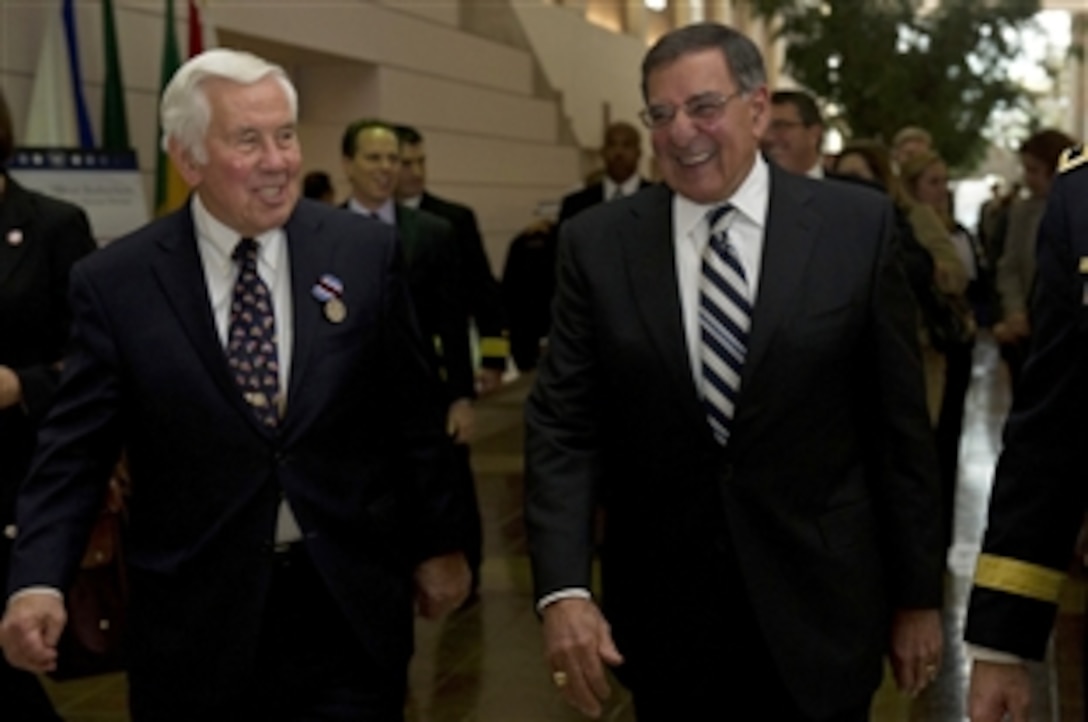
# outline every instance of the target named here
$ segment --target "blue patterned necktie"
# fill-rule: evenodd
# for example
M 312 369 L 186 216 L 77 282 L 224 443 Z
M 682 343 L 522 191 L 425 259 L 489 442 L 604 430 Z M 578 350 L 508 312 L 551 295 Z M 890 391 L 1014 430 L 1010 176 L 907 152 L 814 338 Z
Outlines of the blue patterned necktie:
M 279 367 L 276 343 L 276 328 L 271 295 L 268 287 L 260 277 L 257 268 L 258 243 L 251 238 L 241 238 L 231 257 L 241 265 L 233 291 L 227 347 L 228 362 L 235 379 L 245 398 L 262 424 L 275 429 L 279 420 Z
M 728 441 L 740 387 L 740 375 L 746 355 L 752 309 L 749 289 L 744 270 L 729 239 L 728 226 L 732 219 L 733 206 L 727 204 L 709 211 L 710 240 L 703 255 L 699 294 L 700 357 L 703 381 L 704 403 L 709 424 L 716 440 L 724 446 Z

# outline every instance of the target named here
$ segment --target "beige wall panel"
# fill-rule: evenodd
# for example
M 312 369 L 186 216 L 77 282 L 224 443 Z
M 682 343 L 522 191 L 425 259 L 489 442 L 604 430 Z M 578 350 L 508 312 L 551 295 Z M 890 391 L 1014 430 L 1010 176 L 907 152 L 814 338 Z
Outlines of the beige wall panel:
M 358 118 L 379 115 L 380 104 L 379 72 L 375 67 L 358 63 L 310 64 L 294 66 L 292 75 L 299 92 L 300 121 L 306 123 L 346 124 Z
M 645 47 L 641 40 L 627 35 L 616 35 L 586 22 L 576 13 L 562 7 L 547 5 L 540 0 L 522 0 L 512 3 L 548 80 L 553 87 L 562 93 L 563 111 L 568 118 L 578 144 L 587 148 L 599 147 L 604 121 L 604 104 L 610 105 L 612 119 L 636 120 L 638 111 L 642 104 L 639 88 L 639 70 Z
M 460 0 L 428 0 L 424 2 L 417 0 L 379 0 L 381 4 L 393 10 L 417 16 L 435 22 L 454 27 L 458 26 L 460 18 Z
M 387 68 L 381 68 L 381 115 L 390 121 L 421 125 L 439 126 L 445 129 L 483 135 L 541 142 L 556 142 L 558 131 L 558 118 L 553 102 L 520 95 L 498 92 L 472 85 L 451 83 L 438 78 Z
M 344 124 L 320 124 L 302 122 L 299 127 L 299 136 L 303 152 L 303 171 L 320 170 L 329 173 L 333 181 L 337 201 L 347 198 L 350 193 L 350 189 L 343 171 L 340 152 L 340 145 Z
M 563 187 L 576 183 L 579 176 L 578 151 L 575 147 L 511 142 L 499 139 L 468 136 L 434 131 L 421 126 L 426 139 L 428 179 L 431 184 L 504 184 L 512 186 L 556 185 Z
M 530 54 L 381 6 L 357 1 L 315 2 L 303 9 L 298 0 L 263 0 L 257 13 L 251 0 L 216 0 L 214 13 L 217 25 L 226 30 L 342 57 L 400 67 L 514 93 L 529 94 L 532 88 L 532 67 Z

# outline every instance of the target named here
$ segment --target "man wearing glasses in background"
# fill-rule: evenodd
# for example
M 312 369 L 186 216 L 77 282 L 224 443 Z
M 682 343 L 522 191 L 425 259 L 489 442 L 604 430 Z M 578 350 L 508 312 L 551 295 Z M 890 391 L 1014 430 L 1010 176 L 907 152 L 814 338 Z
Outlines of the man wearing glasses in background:
M 863 187 L 815 181 L 781 171 L 761 158 L 758 145 L 771 116 L 762 58 L 750 39 L 728 27 L 704 22 L 667 33 L 643 61 L 644 118 L 666 184 L 587 211 L 565 224 L 560 233 L 557 295 L 550 343 L 528 404 L 526 522 L 547 658 L 553 681 L 568 703 L 596 718 L 608 693 L 607 665 L 632 692 L 638 720 L 721 719 L 857 722 L 867 719 L 886 653 L 901 688 L 916 694 L 936 676 L 941 656 L 940 606 L 943 567 L 936 462 L 926 415 L 912 299 L 889 246 L 893 210 L 887 200 Z M 591 594 L 595 506 L 603 507 L 605 526 L 601 551 L 602 609 Z
M 822 147 L 825 127 L 822 116 L 813 97 L 804 91 L 796 90 L 778 90 L 771 95 L 770 122 L 763 139 L 763 149 L 767 157 L 789 172 L 819 178 L 824 178 Z

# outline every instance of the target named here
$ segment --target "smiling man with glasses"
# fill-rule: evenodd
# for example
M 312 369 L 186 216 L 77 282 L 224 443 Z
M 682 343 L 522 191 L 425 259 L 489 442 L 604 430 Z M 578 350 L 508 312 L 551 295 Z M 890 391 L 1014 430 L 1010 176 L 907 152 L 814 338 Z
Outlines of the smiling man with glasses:
M 868 719 L 870 700 L 882 677 L 882 655 L 888 655 L 901 688 L 915 694 L 932 681 L 940 664 L 942 573 L 936 464 L 926 413 L 911 294 L 889 248 L 893 214 L 889 201 L 870 189 L 793 175 L 762 159 L 758 145 L 773 117 L 761 55 L 751 40 L 729 27 L 701 22 L 666 34 L 642 62 L 644 112 L 664 183 L 584 212 L 560 228 L 557 295 L 549 344 L 527 407 L 526 522 L 546 654 L 554 683 L 567 702 L 596 718 L 609 691 L 606 666 L 631 690 L 639 722 L 686 719 L 857 722 Z M 596 603 L 591 583 L 598 504 L 606 521 L 601 549 L 602 608 Z
M 771 118 L 763 140 L 763 150 L 770 159 L 789 172 L 818 178 L 824 177 L 822 147 L 825 128 L 823 119 L 814 98 L 806 92 L 798 90 L 777 90 L 771 96 Z

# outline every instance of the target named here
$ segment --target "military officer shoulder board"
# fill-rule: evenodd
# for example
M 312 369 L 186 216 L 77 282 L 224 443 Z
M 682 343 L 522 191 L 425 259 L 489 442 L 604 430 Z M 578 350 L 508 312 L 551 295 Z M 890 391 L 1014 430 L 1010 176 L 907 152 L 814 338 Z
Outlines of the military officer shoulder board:
M 1065 150 L 1060 157 L 1058 165 L 1058 173 L 1065 173 L 1079 167 L 1085 165 L 1088 160 L 1088 148 L 1083 144 L 1079 144 Z

